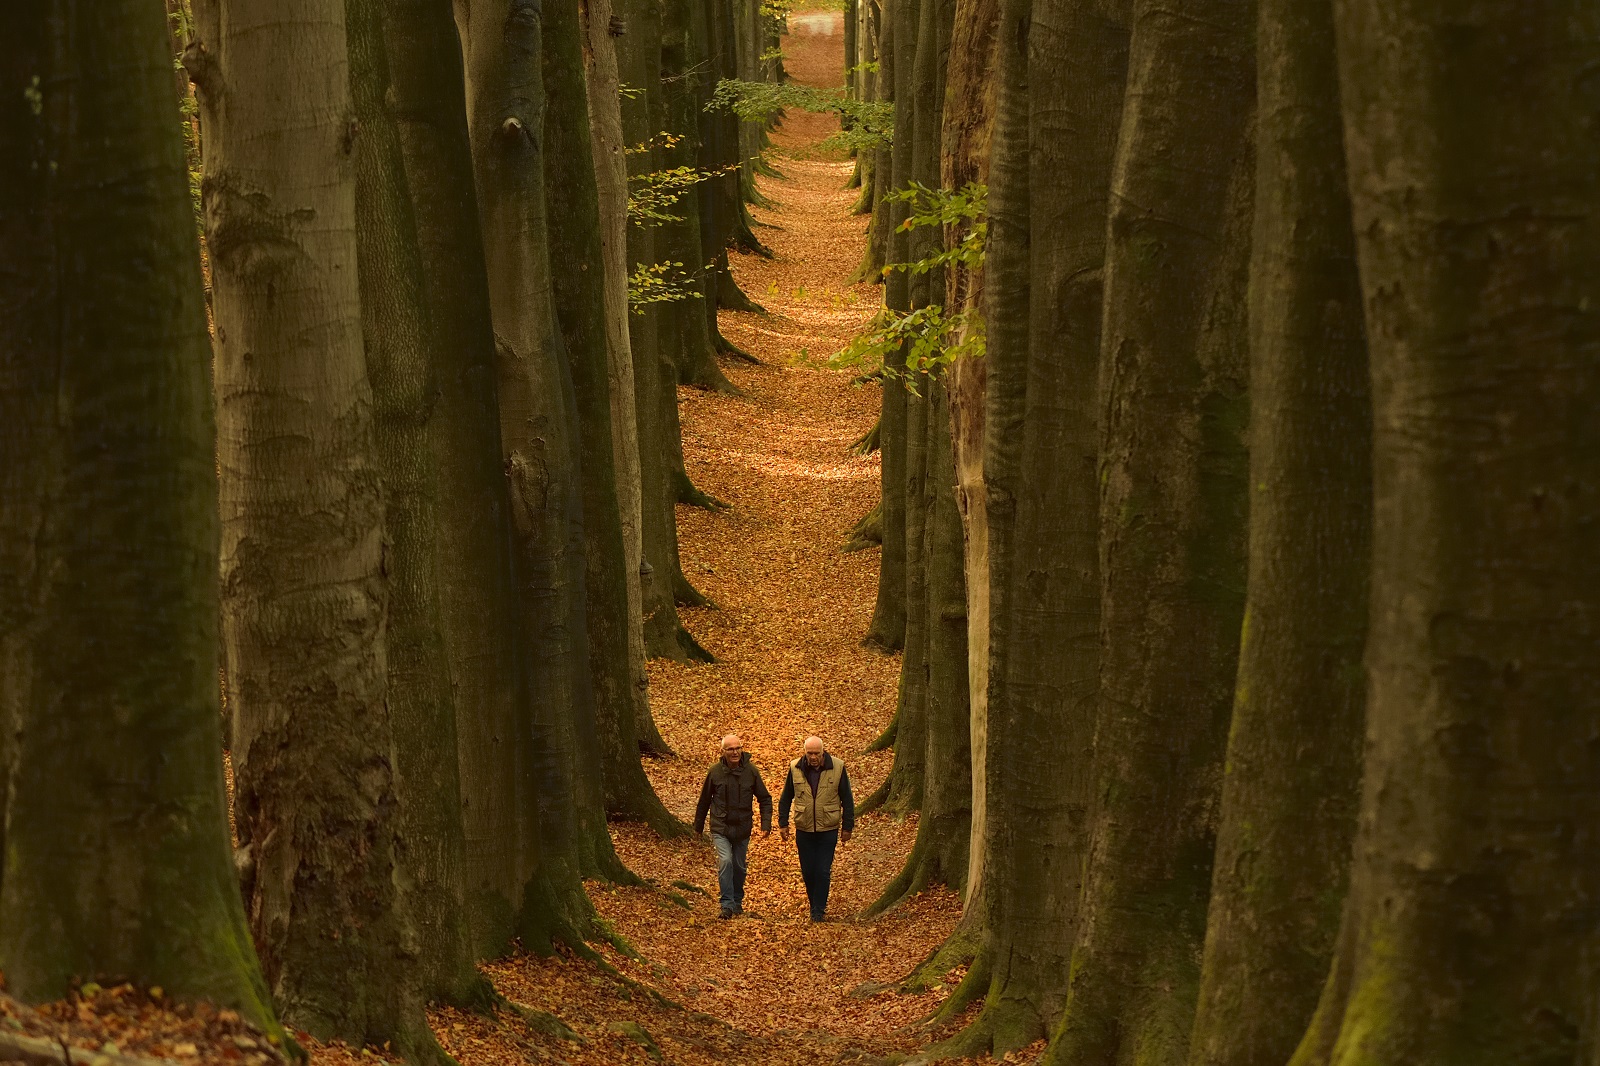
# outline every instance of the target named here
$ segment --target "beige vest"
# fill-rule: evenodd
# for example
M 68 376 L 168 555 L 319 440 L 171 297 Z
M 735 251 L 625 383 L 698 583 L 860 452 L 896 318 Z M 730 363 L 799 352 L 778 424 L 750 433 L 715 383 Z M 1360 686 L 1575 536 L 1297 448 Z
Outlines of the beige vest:
M 822 769 L 814 798 L 804 770 L 804 756 L 791 762 L 790 773 L 794 788 L 793 813 L 793 825 L 797 831 L 822 832 L 839 829 L 843 818 L 843 807 L 839 792 L 839 783 L 846 767 L 839 759 L 833 757 L 831 768 Z

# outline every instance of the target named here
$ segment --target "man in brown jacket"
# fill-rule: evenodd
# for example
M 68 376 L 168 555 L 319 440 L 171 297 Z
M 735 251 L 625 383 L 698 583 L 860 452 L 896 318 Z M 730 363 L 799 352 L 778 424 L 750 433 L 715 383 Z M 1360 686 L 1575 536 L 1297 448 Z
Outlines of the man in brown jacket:
M 804 743 L 804 755 L 791 763 L 779 804 L 778 822 L 782 838 L 788 840 L 791 804 L 793 808 L 797 849 L 813 922 L 824 922 L 831 879 L 831 872 L 836 846 L 840 841 L 849 842 L 853 831 L 855 811 L 850 784 L 843 762 L 826 753 L 821 737 L 811 736 Z
M 759 772 L 744 751 L 740 737 L 730 733 L 721 742 L 722 757 L 707 773 L 696 808 L 694 828 L 697 835 L 703 834 L 709 813 L 712 837 L 718 859 L 720 918 L 728 919 L 741 914 L 747 866 L 747 851 L 753 827 L 752 802 L 759 804 L 762 836 L 769 836 L 771 831 L 772 800 Z

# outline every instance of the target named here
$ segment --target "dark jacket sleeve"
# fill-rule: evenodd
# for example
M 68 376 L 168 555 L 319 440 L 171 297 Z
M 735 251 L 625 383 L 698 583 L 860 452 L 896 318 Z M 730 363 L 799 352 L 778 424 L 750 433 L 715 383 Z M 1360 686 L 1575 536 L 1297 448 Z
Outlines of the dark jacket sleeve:
M 793 773 L 792 769 L 785 774 L 785 784 L 780 796 L 778 807 L 778 826 L 781 828 L 789 826 L 790 813 L 794 797 Z
M 760 811 L 761 828 L 764 833 L 770 832 L 772 823 L 772 799 L 758 768 L 751 767 L 754 771 L 754 782 L 753 791 L 759 805 Z
M 855 816 L 855 806 L 847 769 L 841 771 L 838 789 L 843 808 L 842 827 L 845 831 L 853 832 Z
M 710 807 L 712 795 L 712 780 L 711 775 L 708 771 L 696 807 L 694 819 L 694 830 L 697 835 L 703 832 L 705 823 Z

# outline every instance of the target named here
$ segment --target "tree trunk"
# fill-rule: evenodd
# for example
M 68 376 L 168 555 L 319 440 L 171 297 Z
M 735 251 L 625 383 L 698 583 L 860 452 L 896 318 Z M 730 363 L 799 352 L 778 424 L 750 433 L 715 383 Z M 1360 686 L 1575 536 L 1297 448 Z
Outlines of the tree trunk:
M 555 322 L 541 152 L 545 105 L 541 66 L 543 31 L 540 13 L 516 0 L 456 0 L 455 13 L 463 44 L 468 121 L 495 336 L 503 464 L 509 487 L 516 589 L 527 667 L 518 684 L 533 685 L 526 714 L 508 725 L 480 711 L 458 719 L 468 864 L 466 894 L 478 955 L 502 954 L 518 934 L 530 948 L 546 945 L 553 936 L 574 936 L 573 923 L 585 920 L 587 903 L 578 880 L 581 835 L 571 822 L 582 813 L 578 792 L 586 767 L 577 765 L 582 721 L 595 713 L 588 664 L 582 491 L 576 401 Z
M 701 194 L 692 188 L 671 209 L 677 220 L 659 228 L 658 253 L 683 274 L 683 284 L 694 296 L 662 305 L 660 316 L 664 346 L 673 355 L 682 384 L 732 394 L 739 393 L 716 363 L 717 348 L 712 327 L 715 316 L 715 277 L 703 250 Z M 676 134 L 676 141 L 661 148 L 660 161 L 668 168 L 699 167 L 700 120 L 703 101 L 695 82 L 709 76 L 692 31 L 693 8 L 704 0 L 665 3 L 662 8 L 661 77 L 665 122 L 662 128 Z
M 1259 125 L 1251 290 L 1251 398 L 1249 591 L 1227 758 L 1198 1007 L 1189 1055 L 1190 1066 L 1280 1066 L 1292 1055 L 1312 1013 L 1334 949 L 1355 823 L 1365 691 L 1361 659 L 1367 629 L 1371 534 L 1371 412 L 1365 340 L 1345 170 L 1331 4 L 1262 0 L 1258 47 Z
M 362 1045 L 390 1043 L 423 1060 L 439 1054 L 424 1016 L 410 907 L 396 886 L 403 853 L 387 677 L 384 498 L 376 455 L 373 395 L 366 376 L 358 279 L 356 181 L 367 151 L 356 140 L 345 13 L 320 3 L 197 5 L 197 38 L 188 55 L 203 109 L 205 176 L 202 193 L 213 273 L 222 526 L 223 638 L 233 709 L 234 809 L 247 910 L 268 981 L 285 1020 L 317 1037 Z
M 1001 79 L 991 168 L 990 249 L 985 279 L 989 329 L 984 489 L 987 500 L 989 647 L 985 726 L 983 872 L 988 942 L 976 971 L 989 980 L 987 1002 L 976 1022 L 947 1045 L 951 1051 L 1002 1053 L 1042 1037 L 1064 1002 L 1084 861 L 1099 650 L 1099 403 L 1102 291 L 1111 164 L 1123 105 L 1128 43 L 1125 7 L 1074 0 L 1036 0 L 1031 11 L 1003 7 L 998 32 Z
M 986 815 L 985 788 L 988 663 L 990 633 L 987 498 L 983 467 L 984 407 L 987 359 L 960 359 L 949 368 L 947 382 L 955 501 L 962 528 L 963 570 L 967 624 L 969 747 L 971 774 L 969 868 L 965 876 L 965 913 L 981 917 L 982 847 Z M 943 189 L 959 190 L 973 183 L 987 187 L 997 93 L 996 58 L 999 0 L 958 0 L 953 22 L 943 115 L 941 173 Z M 981 315 L 983 307 L 983 269 L 952 265 L 946 272 L 945 306 L 953 313 Z M 946 247 L 954 247 L 968 235 L 964 227 L 951 227 L 946 234 Z
M 880 422 L 883 533 L 878 594 L 866 642 L 891 652 L 905 647 L 907 636 L 907 500 L 904 492 L 907 477 L 908 399 L 904 377 L 905 353 L 899 350 L 886 356 Z M 915 46 L 915 0 L 885 0 L 880 79 L 893 95 L 895 137 L 882 173 L 888 176 L 885 191 L 903 188 L 910 177 L 911 143 L 914 133 L 911 84 L 912 62 Z M 886 237 L 886 262 L 905 262 L 906 236 L 898 227 L 905 217 L 905 205 L 884 201 L 882 230 Z M 911 309 L 906 271 L 892 271 L 885 280 L 885 303 L 891 311 L 903 312 Z
M 620 104 L 618 58 L 611 29 L 614 9 L 612 0 L 582 0 L 583 50 L 591 142 L 598 200 L 607 338 L 607 380 L 611 403 L 611 423 L 617 497 L 623 534 L 628 616 L 628 647 L 639 742 L 658 756 L 672 753 L 651 716 L 645 660 L 641 567 L 643 556 L 641 462 L 629 314 L 627 230 L 628 177 Z
M 421 947 L 414 967 L 423 999 L 481 1004 L 490 990 L 475 969 L 462 895 L 464 850 L 456 729 L 456 705 L 492 704 L 509 721 L 515 692 L 505 491 L 500 469 L 487 298 L 462 106 L 459 51 L 448 10 L 416 0 L 380 7 L 368 0 L 349 3 L 352 95 L 363 134 L 356 144 L 356 222 L 364 347 L 373 396 L 376 452 L 384 483 L 389 603 L 385 647 L 407 896 Z M 471 631 L 472 656 L 450 655 L 462 614 L 486 623 Z M 434 104 L 435 93 L 456 102 L 456 110 Z M 473 593 L 465 611 L 460 607 L 461 589 Z
M 581 472 L 586 566 L 588 656 L 593 689 L 599 766 L 608 814 L 643 821 L 663 836 L 681 834 L 685 828 L 661 803 L 639 762 L 639 714 L 634 703 L 644 695 L 633 685 L 625 553 L 614 472 L 603 271 L 587 268 L 602 261 L 600 218 L 583 78 L 583 37 L 577 0 L 547 0 L 544 6 L 543 72 L 548 101 L 544 125 L 550 252 L 553 261 L 579 266 L 553 272 L 553 292 L 559 332 L 576 394 L 582 452 Z
M 665 350 L 673 339 L 662 335 L 667 319 L 660 304 L 645 304 L 632 313 L 630 330 L 639 439 L 643 557 L 641 576 L 642 622 L 646 654 L 651 658 L 671 658 L 679 662 L 711 659 L 681 624 L 674 595 L 677 560 L 675 505 L 676 495 L 669 458 L 680 450 L 666 436 L 676 428 L 677 370 Z M 659 0 L 622 0 L 618 7 L 625 29 L 617 44 L 621 81 L 633 91 L 621 100 L 621 113 L 630 174 L 635 180 L 656 172 L 662 152 L 655 139 L 665 124 L 661 82 L 662 19 Z M 661 227 L 633 221 L 627 231 L 630 272 L 656 264 L 666 244 Z
M 1397 3 L 1342 2 L 1335 7 L 1346 143 L 1373 374 L 1374 547 L 1364 779 L 1349 901 L 1332 979 L 1295 1064 L 1591 1063 L 1600 1037 L 1595 1008 L 1596 908 L 1600 901 L 1599 659 L 1600 560 L 1593 535 L 1600 519 L 1600 441 L 1592 415 L 1600 399 L 1594 302 L 1600 247 L 1593 206 L 1600 201 L 1594 97 L 1588 90 L 1600 51 L 1596 13 L 1585 4 L 1458 10 L 1407 0 Z
M 217 496 L 208 344 L 196 238 L 162 8 L 142 3 L 77 5 L 49 2 L 15 8 L 0 56 L 0 314 L 0 729 L 5 811 L 0 827 L 0 961 L 10 993 L 34 1003 L 66 995 L 74 978 L 114 976 L 236 1009 L 258 1025 L 279 1032 L 255 957 L 229 857 L 218 704 Z
M 1115 166 L 1106 252 L 1102 378 L 1100 703 L 1095 731 L 1095 808 L 1068 1003 L 1046 1061 L 1107 1066 L 1134 1054 L 1159 1062 L 1184 1062 L 1193 1020 L 1209 890 L 1220 777 L 1232 703 L 1244 593 L 1247 422 L 1245 305 L 1252 195 L 1253 5 L 1239 0 L 1213 0 L 1177 15 L 1155 0 L 1135 0 L 1125 106 Z

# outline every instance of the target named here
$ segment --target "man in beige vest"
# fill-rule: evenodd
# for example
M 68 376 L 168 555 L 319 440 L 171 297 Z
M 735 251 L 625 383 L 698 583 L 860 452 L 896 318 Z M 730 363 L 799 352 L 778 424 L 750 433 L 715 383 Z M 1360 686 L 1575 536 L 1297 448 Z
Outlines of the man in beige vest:
M 827 753 L 820 737 L 810 736 L 804 743 L 804 755 L 791 763 L 779 804 L 778 822 L 781 836 L 787 841 L 792 806 L 798 855 L 813 922 L 824 922 L 836 846 L 841 841 L 849 842 L 853 831 L 855 811 L 850 784 L 844 763 Z

